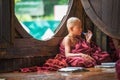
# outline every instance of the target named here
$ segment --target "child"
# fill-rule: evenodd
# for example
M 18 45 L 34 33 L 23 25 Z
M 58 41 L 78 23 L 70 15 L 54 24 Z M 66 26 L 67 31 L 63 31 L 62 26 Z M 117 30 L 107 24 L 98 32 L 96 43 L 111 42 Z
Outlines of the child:
M 97 64 L 101 64 L 103 62 L 107 62 L 111 61 L 111 59 L 108 53 L 106 52 L 102 52 L 100 48 L 92 42 L 91 43 L 92 33 L 89 29 L 87 33 L 84 33 L 85 39 L 85 40 L 80 37 L 82 33 L 82 22 L 80 21 L 81 20 L 75 17 L 72 17 L 68 19 L 67 23 L 68 35 L 66 35 L 60 45 L 60 53 L 64 55 L 69 66 L 80 67 L 80 66 L 83 67 L 92 67 L 96 65 Z
M 103 62 L 107 62 L 111 61 L 109 54 L 106 52 L 102 52 L 100 48 L 92 42 L 91 43 L 92 33 L 89 29 L 87 33 L 84 33 L 86 39 L 85 40 L 80 37 L 82 33 L 82 24 L 80 20 L 81 19 L 79 19 L 75 17 L 72 17 L 68 19 L 67 23 L 68 35 L 65 36 L 60 45 L 60 53 L 56 55 L 53 59 L 49 59 L 45 62 L 43 66 L 38 68 L 39 67 L 31 68 L 27 68 L 27 71 L 26 68 L 21 69 L 22 72 L 36 71 L 40 72 L 44 70 L 56 71 L 57 70 L 61 68 L 69 66 L 76 67 L 92 67 L 96 65 L 97 64 L 101 64 Z

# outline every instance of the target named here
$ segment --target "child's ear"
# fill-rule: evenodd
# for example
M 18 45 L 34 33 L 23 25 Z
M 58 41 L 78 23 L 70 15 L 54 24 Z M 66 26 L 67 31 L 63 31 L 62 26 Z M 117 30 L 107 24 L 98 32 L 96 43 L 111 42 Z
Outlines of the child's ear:
M 70 30 L 73 31 L 73 27 L 70 27 Z

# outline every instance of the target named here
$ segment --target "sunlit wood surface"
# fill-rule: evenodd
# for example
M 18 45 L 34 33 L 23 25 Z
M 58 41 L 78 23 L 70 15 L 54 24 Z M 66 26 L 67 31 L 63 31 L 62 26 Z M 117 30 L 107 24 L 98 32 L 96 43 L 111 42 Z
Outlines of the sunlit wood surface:
M 115 69 L 113 68 L 89 68 L 87 72 L 79 72 L 81 71 L 73 72 L 56 72 L 58 71 L 54 72 L 36 72 L 24 73 L 16 72 L 4 73 L 0 73 L 0 80 L 117 80 L 115 72 Z

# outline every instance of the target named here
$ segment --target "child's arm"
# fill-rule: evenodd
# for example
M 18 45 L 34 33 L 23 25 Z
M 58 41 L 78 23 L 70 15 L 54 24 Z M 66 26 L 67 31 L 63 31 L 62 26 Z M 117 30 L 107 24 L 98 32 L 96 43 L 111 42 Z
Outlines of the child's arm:
M 64 40 L 65 52 L 65 56 L 68 57 L 77 57 L 77 56 L 81 57 L 79 56 L 83 57 L 87 57 L 90 56 L 82 53 L 76 53 L 78 54 L 71 53 L 71 42 L 69 38 L 70 37 L 65 37 Z

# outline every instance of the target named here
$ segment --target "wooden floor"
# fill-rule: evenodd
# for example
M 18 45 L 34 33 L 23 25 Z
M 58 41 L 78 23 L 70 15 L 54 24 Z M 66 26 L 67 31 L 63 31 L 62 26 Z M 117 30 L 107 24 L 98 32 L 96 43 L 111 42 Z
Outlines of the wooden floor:
M 113 68 L 88 68 L 89 71 L 85 72 L 79 72 L 81 71 L 73 72 L 57 72 L 59 71 L 53 72 L 45 72 L 37 73 L 39 72 L 24 73 L 17 72 L 5 73 L 0 73 L 0 80 L 117 80 L 115 72 L 115 69 Z

